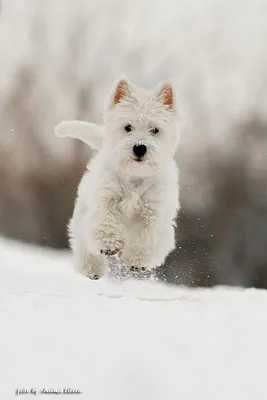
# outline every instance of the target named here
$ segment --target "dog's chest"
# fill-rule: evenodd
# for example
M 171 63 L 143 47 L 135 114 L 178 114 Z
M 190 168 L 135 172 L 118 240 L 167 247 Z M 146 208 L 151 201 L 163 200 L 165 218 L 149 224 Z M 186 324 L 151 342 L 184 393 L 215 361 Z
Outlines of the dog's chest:
M 122 188 L 122 194 L 120 204 L 121 211 L 123 214 L 125 218 L 132 218 L 141 214 L 144 209 L 146 202 L 144 194 L 146 190 L 146 188 L 144 185 L 136 183 L 137 184 L 125 185 Z

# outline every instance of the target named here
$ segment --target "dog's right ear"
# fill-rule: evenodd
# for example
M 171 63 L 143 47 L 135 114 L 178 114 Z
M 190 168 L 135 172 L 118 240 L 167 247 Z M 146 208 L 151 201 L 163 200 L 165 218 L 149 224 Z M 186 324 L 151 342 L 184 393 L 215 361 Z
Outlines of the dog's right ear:
M 131 91 L 132 85 L 130 81 L 124 76 L 123 76 L 117 81 L 116 81 L 112 88 L 111 97 L 108 104 L 108 108 L 111 108 L 122 101 L 125 97 L 130 97 L 131 95 Z

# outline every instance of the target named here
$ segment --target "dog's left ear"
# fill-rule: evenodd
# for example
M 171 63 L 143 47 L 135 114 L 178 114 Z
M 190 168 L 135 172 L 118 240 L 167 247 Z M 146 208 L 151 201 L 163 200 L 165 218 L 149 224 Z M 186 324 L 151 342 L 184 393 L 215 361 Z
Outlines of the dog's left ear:
M 175 103 L 175 90 L 173 86 L 170 82 L 167 82 L 163 84 L 158 88 L 156 95 L 157 100 L 159 101 L 167 108 L 174 111 L 175 109 L 176 104 Z

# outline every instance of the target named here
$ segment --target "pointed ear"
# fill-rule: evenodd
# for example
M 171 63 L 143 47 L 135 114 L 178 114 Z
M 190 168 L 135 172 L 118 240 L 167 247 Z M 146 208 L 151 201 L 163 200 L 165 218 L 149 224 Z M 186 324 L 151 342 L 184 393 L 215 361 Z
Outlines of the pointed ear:
M 114 105 L 120 102 L 123 98 L 124 97 L 128 95 L 130 91 L 129 90 L 128 84 L 126 80 L 120 80 L 117 85 L 114 95 Z
M 127 78 L 123 76 L 114 84 L 111 96 L 111 101 L 109 102 L 109 106 L 112 107 L 119 103 L 123 100 L 123 98 L 131 96 L 131 84 Z
M 171 110 L 174 110 L 175 108 L 175 91 L 173 85 L 169 82 L 167 82 L 160 86 L 160 87 L 157 92 L 157 100 L 158 100 L 167 108 Z

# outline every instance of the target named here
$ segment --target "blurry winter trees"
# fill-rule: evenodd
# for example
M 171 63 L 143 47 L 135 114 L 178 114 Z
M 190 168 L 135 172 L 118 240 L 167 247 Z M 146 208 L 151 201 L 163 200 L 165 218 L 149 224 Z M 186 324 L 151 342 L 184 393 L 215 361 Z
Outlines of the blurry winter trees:
M 181 145 L 177 157 L 180 168 L 182 211 L 178 219 L 177 248 L 158 274 L 169 282 L 196 285 L 230 284 L 250 286 L 267 287 L 267 46 L 267 3 L 263 0 L 146 0 L 100 0 L 96 2 L 92 0 L 2 0 L 0 26 L 0 233 L 7 236 L 48 246 L 67 247 L 66 224 L 72 212 L 76 189 L 91 151 L 78 141 L 56 138 L 53 133 L 53 126 L 64 119 L 81 119 L 100 122 L 107 94 L 114 79 L 124 72 L 136 84 L 152 87 L 160 80 L 171 78 L 178 88 L 181 113 L 184 123 Z

